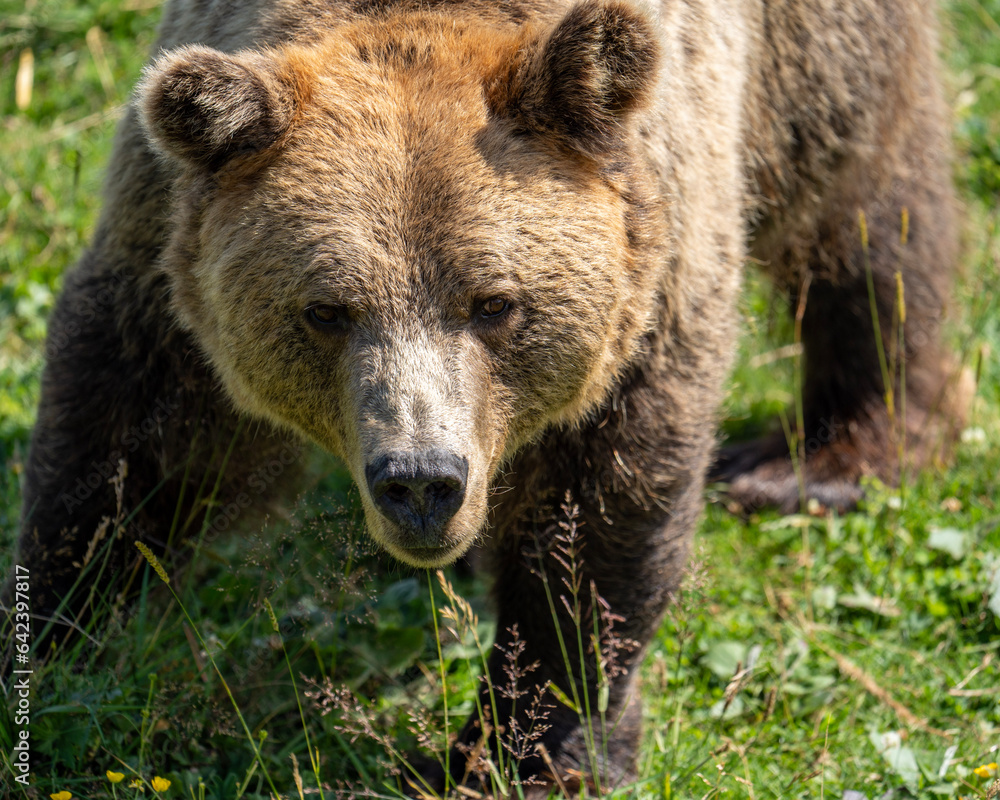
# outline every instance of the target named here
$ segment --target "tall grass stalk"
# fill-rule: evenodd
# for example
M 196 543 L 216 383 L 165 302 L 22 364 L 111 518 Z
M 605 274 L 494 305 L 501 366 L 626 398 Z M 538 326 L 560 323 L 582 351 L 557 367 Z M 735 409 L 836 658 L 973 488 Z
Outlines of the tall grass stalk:
M 216 673 L 231 703 L 254 753 L 255 759 L 275 797 L 281 796 L 273 782 L 261 755 L 259 744 L 254 738 L 248 726 L 236 700 L 210 649 L 204 640 L 198 628 L 184 604 L 170 582 L 169 577 L 157 558 L 145 544 L 137 541 L 135 546 L 165 584 L 182 611 L 199 643 Z
M 458 595 L 441 570 L 437 570 L 436 575 L 450 606 L 442 609 L 442 616 L 454 622 L 456 637 L 463 628 L 471 633 L 481 664 L 489 695 L 490 706 L 494 714 L 497 707 L 495 687 L 490 679 L 488 659 L 477 630 L 478 619 L 466 601 Z M 491 767 L 491 778 L 496 784 L 494 788 L 502 793 L 507 793 L 510 787 L 507 779 L 509 763 L 505 764 L 506 758 L 498 729 L 497 732 L 496 764 Z M 491 733 L 501 723 L 494 718 L 491 722 L 487 717 L 480 698 L 480 692 L 475 692 L 475 699 L 477 714 L 483 733 L 483 742 L 488 752 L 488 744 Z M 437 622 L 435 618 L 435 631 L 437 631 Z M 440 649 L 440 636 L 437 643 Z
M 867 285 L 869 304 L 873 327 L 873 331 L 883 383 L 885 405 L 889 416 L 890 430 L 895 426 L 895 405 L 893 376 L 890 372 L 883 341 L 877 303 L 870 253 L 869 235 L 866 216 L 863 210 L 859 210 L 858 215 L 864 265 Z
M 429 571 L 427 574 L 428 586 L 435 641 L 437 653 L 441 686 L 443 709 L 444 738 L 445 742 L 444 755 L 445 790 L 447 792 L 451 785 L 450 762 L 450 747 L 448 697 L 445 666 L 443 656 L 437 610 L 434 595 L 433 584 Z
M 582 698 L 578 689 L 574 668 L 560 623 L 559 615 L 541 553 L 537 554 L 538 562 L 537 574 L 542 581 L 549 611 L 553 621 L 572 696 L 572 705 L 561 691 L 552 691 L 560 700 L 578 714 L 585 741 L 592 774 L 598 796 L 602 795 L 601 776 L 592 721 L 591 704 L 587 682 L 582 627 L 582 614 L 580 608 L 580 571 L 582 564 L 578 559 L 580 551 L 576 544 L 578 508 L 570 505 L 569 496 L 562 507 L 566 520 L 560 520 L 558 525 L 565 533 L 566 544 L 561 555 L 552 555 L 567 572 L 569 577 L 563 577 L 562 582 L 569 590 L 572 602 L 568 601 L 565 595 L 559 596 L 575 625 L 577 632 L 577 654 L 580 672 L 580 683 L 583 687 Z
M 275 613 L 268 598 L 263 599 L 273 629 L 281 644 L 282 651 L 289 673 L 301 722 L 312 769 L 314 773 L 320 798 L 325 800 L 320 773 L 320 766 L 318 749 L 314 752 L 304 714 L 300 696 L 291 663 Z
M 796 348 L 793 391 L 795 408 L 796 435 L 791 448 L 793 463 L 799 494 L 800 508 L 804 511 L 807 505 L 807 495 L 804 471 L 806 456 L 806 443 L 804 405 L 804 372 L 803 367 L 804 349 L 802 345 L 802 326 L 812 280 L 812 272 L 806 272 L 799 294 L 794 323 L 794 343 Z

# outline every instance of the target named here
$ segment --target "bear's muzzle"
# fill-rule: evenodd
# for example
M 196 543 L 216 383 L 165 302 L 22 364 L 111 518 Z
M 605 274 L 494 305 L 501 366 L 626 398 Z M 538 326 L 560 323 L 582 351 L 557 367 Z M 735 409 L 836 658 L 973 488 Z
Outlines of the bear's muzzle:
M 468 459 L 438 448 L 423 452 L 398 452 L 381 456 L 366 466 L 365 475 L 369 491 L 376 507 L 383 516 L 397 527 L 404 541 L 397 544 L 416 551 L 436 551 L 454 546 L 445 540 L 446 525 L 456 514 L 464 502 L 468 475 Z

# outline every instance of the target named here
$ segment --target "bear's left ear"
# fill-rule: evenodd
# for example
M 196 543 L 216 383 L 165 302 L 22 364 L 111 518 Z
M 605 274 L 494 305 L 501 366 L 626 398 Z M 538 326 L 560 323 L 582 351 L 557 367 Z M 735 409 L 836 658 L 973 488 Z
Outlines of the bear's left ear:
M 624 135 L 624 125 L 630 113 L 643 107 L 651 95 L 657 76 L 659 45 L 651 22 L 633 7 L 619 0 L 586 0 L 571 9 L 553 29 L 530 46 L 508 84 L 492 93 L 496 112 L 518 118 L 536 133 L 557 137 L 572 148 L 592 157 L 606 156 L 616 148 Z
M 279 76 L 274 62 L 261 53 L 228 54 L 203 46 L 187 46 L 166 54 L 148 68 L 138 90 L 138 105 L 143 125 L 154 147 L 166 155 L 186 163 L 213 171 L 218 170 L 236 155 L 261 151 L 276 143 L 290 127 L 294 116 L 295 90 Z

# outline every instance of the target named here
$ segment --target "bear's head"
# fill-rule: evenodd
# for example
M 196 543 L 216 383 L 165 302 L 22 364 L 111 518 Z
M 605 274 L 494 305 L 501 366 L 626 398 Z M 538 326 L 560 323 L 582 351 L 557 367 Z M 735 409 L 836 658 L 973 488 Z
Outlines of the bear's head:
M 509 457 L 551 425 L 574 425 L 595 410 L 628 366 L 652 324 L 659 288 L 651 227 L 660 223 L 650 179 L 638 165 L 639 120 L 652 103 L 658 73 L 657 42 L 645 17 L 621 3 L 586 0 L 548 29 L 518 28 L 421 12 L 365 19 L 335 29 L 310 44 L 228 54 L 196 45 L 164 54 L 147 72 L 137 98 L 145 130 L 175 175 L 171 238 L 163 256 L 176 316 L 199 343 L 235 404 L 245 411 L 298 431 L 345 459 L 359 487 L 371 533 L 393 555 L 416 566 L 439 566 L 462 555 L 485 527 L 491 486 Z

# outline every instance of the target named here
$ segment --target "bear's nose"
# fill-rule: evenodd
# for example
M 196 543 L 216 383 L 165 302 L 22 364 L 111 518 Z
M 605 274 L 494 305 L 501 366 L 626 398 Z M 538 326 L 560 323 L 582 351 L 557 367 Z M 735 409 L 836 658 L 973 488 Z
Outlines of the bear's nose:
M 464 499 L 468 470 L 468 459 L 442 450 L 432 450 L 420 453 L 392 453 L 381 457 L 366 466 L 366 478 L 372 498 L 382 514 L 412 538 L 414 547 L 436 547 L 441 545 L 441 535 L 446 524 L 460 508 Z

